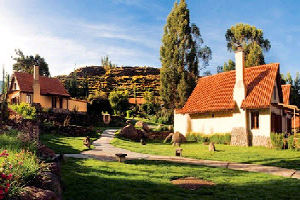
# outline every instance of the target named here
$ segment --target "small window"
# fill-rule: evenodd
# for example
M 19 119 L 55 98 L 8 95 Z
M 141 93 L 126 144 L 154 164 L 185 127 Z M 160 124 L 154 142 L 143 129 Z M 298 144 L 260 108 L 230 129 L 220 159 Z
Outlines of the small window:
M 32 96 L 31 95 L 27 95 L 26 98 L 26 103 L 31 104 L 32 104 Z
M 259 129 L 259 113 L 258 111 L 255 111 L 251 112 L 251 129 Z
M 276 87 L 274 87 L 273 92 L 273 97 L 275 101 L 277 97 L 276 94 Z
M 215 114 L 212 114 L 212 118 L 216 117 L 215 116 Z
M 16 90 L 17 88 L 17 84 L 15 83 L 14 82 L 13 90 Z

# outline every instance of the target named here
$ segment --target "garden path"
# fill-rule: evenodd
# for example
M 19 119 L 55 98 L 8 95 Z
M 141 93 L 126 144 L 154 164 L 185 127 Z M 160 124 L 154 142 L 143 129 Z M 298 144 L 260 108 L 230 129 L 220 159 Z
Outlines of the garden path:
M 96 147 L 91 150 L 82 152 L 81 154 L 65 154 L 66 157 L 83 158 L 92 158 L 104 161 L 115 161 L 116 159 L 115 154 L 121 153 L 123 154 L 127 154 L 126 160 L 131 160 L 139 159 L 152 160 L 156 160 L 172 162 L 186 164 L 200 165 L 212 167 L 219 167 L 226 168 L 234 170 L 239 170 L 251 172 L 257 172 L 292 178 L 300 179 L 300 170 L 296 170 L 276 167 L 272 166 L 267 166 L 255 164 L 249 164 L 229 162 L 224 161 L 202 160 L 195 159 L 182 157 L 170 156 L 164 156 L 145 154 L 140 153 L 132 152 L 128 150 L 116 147 L 110 144 L 111 141 L 114 137 L 115 129 L 110 129 L 105 131 L 104 131 L 100 138 L 92 144 Z

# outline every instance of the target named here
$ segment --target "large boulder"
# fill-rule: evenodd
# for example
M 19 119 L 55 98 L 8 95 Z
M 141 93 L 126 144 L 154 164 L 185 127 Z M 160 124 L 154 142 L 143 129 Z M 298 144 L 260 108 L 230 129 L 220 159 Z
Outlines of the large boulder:
M 169 138 L 173 137 L 172 138 L 172 141 L 170 141 L 174 144 L 172 145 L 176 145 L 180 146 L 181 143 L 185 143 L 186 141 L 186 140 L 185 136 L 177 131 L 178 132 L 172 133 L 171 133 L 165 138 L 164 142 L 167 142 Z
M 23 192 L 20 194 L 19 199 L 22 200 L 59 200 L 59 199 L 54 192 L 49 190 L 45 190 L 32 186 L 27 186 L 29 187 L 25 187 Z
M 150 131 L 149 125 L 146 123 L 142 121 L 138 121 L 135 125 L 135 126 L 140 127 L 146 132 L 149 133 Z
M 137 130 L 134 126 L 135 125 L 130 124 L 128 125 L 127 125 L 121 129 L 120 134 L 120 136 L 125 138 L 137 141 L 141 139 L 141 137 Z
M 58 197 L 60 197 L 62 193 L 60 181 L 59 177 L 55 174 L 51 172 L 41 172 L 43 173 L 39 174 L 38 179 L 39 187 L 45 190 L 49 190 L 54 192 Z

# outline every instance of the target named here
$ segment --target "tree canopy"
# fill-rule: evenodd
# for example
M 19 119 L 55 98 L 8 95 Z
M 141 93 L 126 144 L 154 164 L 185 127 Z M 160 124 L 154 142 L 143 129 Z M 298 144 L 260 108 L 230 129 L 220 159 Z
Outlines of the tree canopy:
M 203 40 L 198 27 L 194 24 L 190 23 L 189 9 L 187 7 L 185 0 L 181 0 L 180 3 L 175 2 L 172 10 L 168 15 L 166 24 L 164 28 L 164 33 L 162 39 L 162 44 L 160 50 L 160 58 L 162 66 L 160 75 L 161 87 L 160 94 L 165 107 L 170 109 L 182 107 L 194 88 L 199 75 L 199 71 L 206 67 L 211 57 L 211 49 L 207 46 L 203 45 Z
M 129 103 L 128 99 L 129 95 L 128 96 L 128 91 L 114 91 L 110 92 L 110 93 L 108 98 L 111 106 L 115 114 L 124 114 L 127 110 L 129 107 Z
M 283 84 L 291 84 L 290 102 L 291 105 L 295 105 L 299 107 L 300 109 L 300 73 L 298 72 L 297 72 L 295 77 L 294 80 L 290 73 L 288 73 L 285 75 L 281 74 L 282 85 Z
M 271 45 L 269 40 L 264 38 L 263 32 L 262 30 L 248 24 L 239 23 L 227 30 L 225 35 L 227 43 L 227 49 L 230 51 L 234 51 L 236 50 L 238 46 L 242 46 L 244 50 L 245 54 L 245 67 L 260 65 L 265 63 L 263 51 L 268 52 L 266 51 L 270 51 Z
M 39 67 L 39 72 L 41 76 L 45 76 L 49 77 L 50 75 L 48 65 L 44 58 L 37 54 L 35 56 L 29 55 L 31 56 L 25 56 L 23 52 L 20 49 L 16 50 L 15 49 L 16 57 L 13 57 L 13 61 L 14 60 L 17 62 L 13 64 L 13 70 L 20 72 L 23 72 L 32 73 L 33 75 L 34 65 L 38 65 Z

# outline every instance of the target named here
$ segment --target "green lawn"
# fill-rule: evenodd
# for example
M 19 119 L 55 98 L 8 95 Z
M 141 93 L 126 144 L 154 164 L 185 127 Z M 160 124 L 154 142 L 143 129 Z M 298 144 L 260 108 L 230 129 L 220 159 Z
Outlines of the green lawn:
M 55 153 L 72 154 L 78 154 L 84 151 L 88 150 L 88 149 L 84 144 L 83 146 L 83 141 L 84 137 L 71 137 L 55 134 L 41 134 L 40 137 L 41 142 L 47 146 L 55 151 Z M 104 130 L 109 129 L 117 129 L 120 127 L 95 127 L 96 134 L 91 137 L 91 140 L 94 141 L 98 139 Z M 94 147 L 92 144 L 91 148 L 93 149 Z
M 217 152 L 213 153 L 208 151 L 208 146 L 203 144 L 195 143 L 182 144 L 180 148 L 183 148 L 183 156 L 198 159 L 215 160 L 236 162 L 261 164 L 266 165 L 282 167 L 300 170 L 300 152 L 288 150 L 280 150 L 270 149 L 263 147 L 241 147 L 226 145 L 216 145 Z M 174 155 L 176 147 L 174 147 L 170 144 L 156 143 L 148 143 L 144 146 L 139 143 L 121 139 L 115 138 L 112 142 L 113 145 L 119 147 L 130 150 L 136 152 L 159 155 L 168 155 L 166 156 Z
M 50 148 L 56 152 L 54 153 L 73 154 L 78 154 L 84 151 L 89 149 L 84 145 L 83 146 L 83 141 L 84 137 L 69 137 L 60 135 L 50 134 L 41 134 L 40 137 L 41 142 Z M 97 139 L 98 138 L 91 138 L 93 141 Z M 92 144 L 91 148 L 93 149 L 94 147 Z
M 298 199 L 300 195 L 300 180 L 256 173 L 236 171 L 220 168 L 213 168 L 155 161 L 136 160 L 125 163 L 96 161 L 92 159 L 73 159 L 69 158 L 62 166 L 62 180 L 65 187 L 63 195 L 65 200 L 87 200 L 104 199 L 125 200 L 134 199 L 138 200 L 143 199 L 170 199 L 174 200 L 185 199 Z M 206 188 L 205 187 L 192 191 L 181 189 L 169 182 L 176 177 L 185 177 L 190 176 L 212 181 L 216 184 L 214 187 Z

